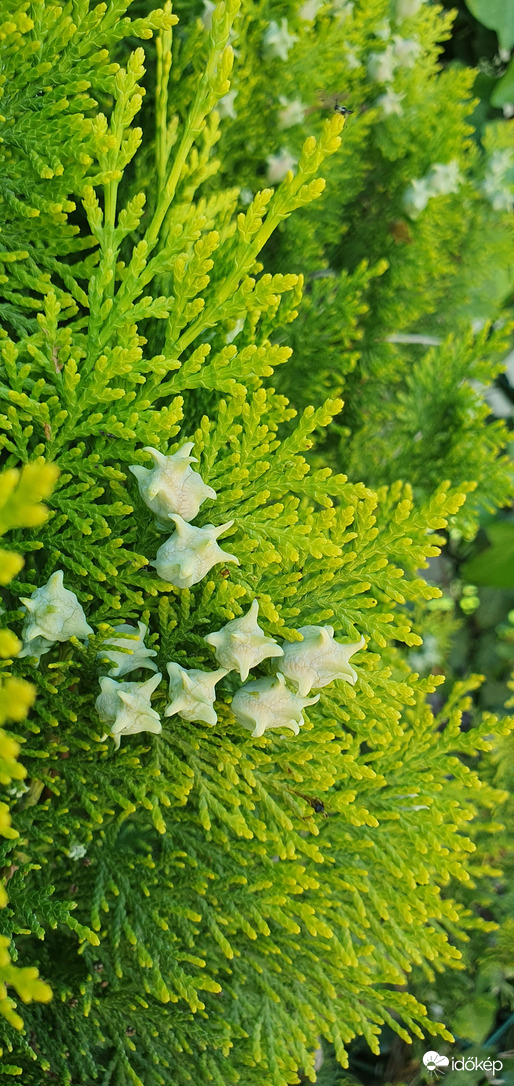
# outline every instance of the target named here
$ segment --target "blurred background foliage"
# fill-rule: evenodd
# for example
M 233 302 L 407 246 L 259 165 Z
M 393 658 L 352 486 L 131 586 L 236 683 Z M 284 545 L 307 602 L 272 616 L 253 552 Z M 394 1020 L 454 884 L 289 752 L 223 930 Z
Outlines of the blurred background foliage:
M 431 980 L 415 971 L 408 985 L 435 1018 L 443 1019 L 454 1035 L 455 1045 L 439 1045 L 440 1053 L 455 1057 L 501 1060 L 503 1066 L 498 1079 L 480 1070 L 446 1072 L 442 1081 L 448 1086 L 484 1086 L 492 1081 L 507 1086 L 514 1084 L 514 740 L 510 735 L 484 761 L 490 779 L 507 794 L 493 838 L 487 833 L 476 844 L 489 857 L 491 881 L 472 885 L 460 895 L 468 907 L 499 926 L 485 942 L 482 931 L 469 939 L 461 971 L 435 974 Z M 450 531 L 444 553 L 432 563 L 431 578 L 443 591 L 442 597 L 429 603 L 433 619 L 421 650 L 411 654 L 411 665 L 422 672 L 444 667 L 448 680 L 435 696 L 442 705 L 453 678 L 474 672 L 486 677 L 476 693 L 476 706 L 501 714 L 514 704 L 512 676 L 514 665 L 514 509 L 507 507 L 494 516 L 482 513 L 476 538 L 467 540 L 459 530 Z M 489 123 L 514 125 L 514 0 L 441 0 L 455 20 L 441 57 L 442 67 L 474 69 L 472 90 L 477 102 L 470 118 L 477 143 L 483 145 Z M 348 1071 L 341 1070 L 328 1048 L 320 1052 L 317 1086 L 421 1086 L 435 1079 L 423 1066 L 422 1054 L 429 1045 L 416 1040 L 410 1047 L 386 1029 L 382 1037 L 380 1057 L 374 1056 L 362 1039 L 353 1043 Z M 486 394 L 494 418 L 504 420 L 512 436 L 509 452 L 514 461 L 514 350 L 504 360 L 504 368 Z M 498 278 L 502 323 L 512 317 L 514 306 L 514 282 L 501 269 Z
M 487 120 L 503 114 L 508 120 L 514 113 L 514 61 L 510 55 L 514 46 L 514 5 L 508 0 L 459 0 L 455 3 L 443 0 L 446 9 L 456 11 L 453 33 L 446 45 L 444 57 L 447 63 L 457 63 L 477 69 L 474 90 L 479 100 L 473 119 L 478 131 Z

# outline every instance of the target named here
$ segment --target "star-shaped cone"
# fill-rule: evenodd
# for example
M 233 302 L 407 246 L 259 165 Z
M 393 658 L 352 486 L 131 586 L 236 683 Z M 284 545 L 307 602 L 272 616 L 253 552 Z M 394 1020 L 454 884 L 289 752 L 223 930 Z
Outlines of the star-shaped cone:
M 371 52 L 368 57 L 367 68 L 368 76 L 371 81 L 379 83 L 389 83 L 393 80 L 396 63 L 392 45 L 387 45 L 385 49 L 381 52 Z
M 315 704 L 319 699 L 319 694 L 309 699 L 299 696 L 288 689 L 283 675 L 279 672 L 276 676 L 270 676 L 247 683 L 238 690 L 232 701 L 231 708 L 237 722 L 246 729 L 251 731 L 252 737 L 261 737 L 267 730 L 280 727 L 288 727 L 296 736 L 304 722 L 302 710 L 309 705 Z
M 180 515 L 170 514 L 169 519 L 173 521 L 176 527 L 176 532 L 159 548 L 155 560 L 151 563 L 156 569 L 159 577 L 179 588 L 188 588 L 202 580 L 213 566 L 222 562 L 239 564 L 237 557 L 221 549 L 217 543 L 217 538 L 232 526 L 233 520 L 218 526 L 210 524 L 200 528 L 189 525 Z
M 143 683 L 120 683 L 108 677 L 101 677 L 100 682 L 101 692 L 95 703 L 99 717 L 102 722 L 111 724 L 111 734 L 115 740 L 116 749 L 119 749 L 121 737 L 146 731 L 156 734 L 161 733 L 162 727 L 159 715 L 151 708 L 150 697 L 161 681 L 162 675 L 158 672 Z
M 404 93 L 396 93 L 394 90 L 390 89 L 376 100 L 376 105 L 381 108 L 384 116 L 402 115 L 403 111 L 401 103 L 406 96 Z
M 68 641 L 73 636 L 84 639 L 94 632 L 88 624 L 84 611 L 75 594 L 64 587 L 62 569 L 52 574 L 47 583 L 35 591 L 30 598 L 22 598 L 21 601 L 27 609 L 28 615 L 23 631 L 23 639 L 25 647 L 30 648 L 30 642 L 38 638 L 51 643 Z
M 334 640 L 334 630 L 332 626 L 303 626 L 298 631 L 304 639 L 300 642 L 288 642 L 283 644 L 284 655 L 279 666 L 281 671 L 290 681 L 295 683 L 301 696 L 306 696 L 312 688 L 319 689 L 338 679 L 344 680 L 353 685 L 358 679 L 357 673 L 349 663 L 349 659 L 366 644 L 362 636 L 359 642 L 350 644 L 341 644 Z
M 43 637 L 38 636 L 25 641 L 24 641 L 21 651 L 17 654 L 17 658 L 28 657 L 36 657 L 39 661 L 41 656 L 51 649 L 56 642 L 48 640 Z
M 393 50 L 395 59 L 399 67 L 411 68 L 415 65 L 421 50 L 420 43 L 413 39 L 404 39 L 399 36 L 395 36 Z
M 434 194 L 427 180 L 423 179 L 413 179 L 405 191 L 402 198 L 402 204 L 405 211 L 408 216 L 413 219 L 417 218 L 425 208 L 431 198 Z
M 157 672 L 157 666 L 151 658 L 157 655 L 156 651 L 145 646 L 144 639 L 149 629 L 141 620 L 136 628 L 128 624 L 117 625 L 114 629 L 119 636 L 110 638 L 96 656 L 101 660 L 109 662 L 113 665 L 108 673 L 110 677 L 119 678 L 139 668 L 149 669 Z M 117 651 L 119 649 L 126 651 Z
M 297 160 L 286 148 L 282 148 L 276 155 L 272 155 L 267 157 L 268 168 L 267 177 L 270 184 L 278 184 L 285 178 L 289 171 L 292 171 L 297 164 Z
M 436 163 L 432 166 L 427 176 L 427 181 L 434 195 L 446 195 L 457 192 L 461 181 L 461 176 L 458 162 L 453 160 L 446 164 Z
M 140 495 L 147 506 L 160 518 L 166 518 L 171 514 L 178 514 L 188 523 L 196 517 L 203 502 L 208 498 L 215 499 L 216 493 L 213 488 L 204 483 L 199 473 L 194 471 L 190 465 L 197 462 L 196 458 L 190 455 L 194 442 L 187 442 L 174 454 L 168 457 L 152 447 L 146 447 L 142 450 L 150 454 L 154 462 L 154 469 L 148 469 L 138 465 L 132 465 L 129 469 L 137 479 Z
M 228 671 L 237 670 L 243 681 L 247 679 L 250 670 L 267 658 L 283 656 L 283 650 L 272 638 L 265 635 L 257 621 L 259 609 L 259 603 L 255 598 L 246 614 L 227 623 L 217 632 L 207 635 L 204 639 L 208 645 L 214 648 L 217 662 Z
M 316 18 L 318 12 L 323 5 L 323 0 L 305 0 L 298 13 L 299 17 L 303 21 L 313 22 Z
M 419 10 L 424 0 L 396 0 L 396 16 L 397 20 L 402 20 L 414 17 Z
M 205 672 L 198 669 L 185 669 L 175 662 L 169 662 L 167 668 L 170 680 L 169 687 L 169 693 L 170 701 L 165 710 L 165 716 L 171 716 L 177 714 L 187 721 L 200 721 L 213 726 L 217 723 L 217 716 L 214 706 L 216 695 L 215 689 L 217 682 L 227 674 L 227 669 L 221 668 L 214 672 Z
M 266 52 L 272 56 L 276 56 L 286 62 L 290 50 L 298 39 L 297 35 L 289 31 L 287 19 L 282 17 L 280 25 L 273 19 L 269 24 L 264 36 L 263 41 Z

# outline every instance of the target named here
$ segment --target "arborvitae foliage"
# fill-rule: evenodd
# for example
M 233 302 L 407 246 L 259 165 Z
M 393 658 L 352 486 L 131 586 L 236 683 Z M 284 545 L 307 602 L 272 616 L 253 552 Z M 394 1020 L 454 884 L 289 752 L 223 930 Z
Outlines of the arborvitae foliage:
M 503 791 L 503 800 L 494 813 L 494 825 L 485 811 L 482 815 L 483 825 L 479 824 L 475 842 L 483 860 L 482 872 L 468 884 L 460 888 L 459 897 L 465 907 L 493 920 L 488 937 L 479 929 L 469 933 L 470 939 L 463 949 L 464 970 L 458 974 L 447 972 L 431 981 L 415 968 L 410 983 L 410 989 L 440 1020 L 451 1021 L 457 1047 L 443 1045 L 442 1051 L 449 1055 L 460 1055 L 470 1050 L 470 1045 L 485 1047 L 489 1056 L 493 1050 L 507 1063 L 506 1054 L 510 1048 L 508 1029 L 512 1027 L 512 1012 L 514 1008 L 514 989 L 512 981 L 514 966 L 513 943 L 514 919 L 513 860 L 513 747 L 512 734 L 498 742 L 494 755 L 485 755 L 481 760 L 481 773 Z M 406 1060 L 417 1057 L 421 1065 L 423 1046 L 417 1044 Z M 512 698 L 506 706 L 512 708 Z
M 319 169 L 339 148 L 343 117 L 335 116 L 304 142 L 295 176 L 288 174 L 276 192 L 264 188 L 238 216 L 238 191 L 216 183 L 217 100 L 229 92 L 235 0 L 217 6 L 201 64 L 194 49 L 203 28 L 185 25 L 172 92 L 182 76 L 179 109 L 168 90 L 174 17 L 168 8 L 130 20 L 124 1 L 91 7 L 79 0 L 71 6 L 4 4 L 3 243 L 2 437 L 7 467 L 43 456 L 61 469 L 46 525 L 11 538 L 27 561 L 10 586 L 8 620 L 23 637 L 23 651 L 11 669 L 37 686 L 35 708 L 19 729 L 29 788 L 14 805 L 13 824 L 21 837 L 3 844 L 3 864 L 13 870 L 3 928 L 52 987 L 52 1003 L 26 1009 L 23 1029 L 7 1026 L 3 1074 L 21 1075 L 24 1086 L 41 1086 L 42 1081 L 110 1086 L 204 1083 L 282 1086 L 314 1077 L 314 1053 L 322 1036 L 331 1041 L 342 1065 L 352 1036 L 363 1035 L 375 1049 L 383 1022 L 402 1035 L 448 1034 L 403 987 L 414 963 L 428 973 L 459 964 L 458 938 L 476 922 L 448 894 L 450 879 L 468 881 L 473 844 L 468 831 L 476 805 L 493 806 L 496 793 L 469 768 L 496 728 L 491 715 L 466 734 L 460 726 L 474 683 L 457 685 L 439 719 L 426 701 L 441 677 L 417 678 L 400 647 L 420 645 L 414 606 L 439 594 L 418 575 L 470 489 L 442 482 L 414 504 L 411 486 L 397 481 L 376 493 L 325 468 L 309 469 L 304 454 L 342 406 L 337 398 L 296 412 L 267 379 L 292 353 L 276 333 L 295 317 L 301 288 L 298 273 L 268 273 L 260 253 L 282 223 L 321 194 Z M 217 682 L 215 727 L 167 714 L 166 665 L 213 673 L 213 650 L 203 638 L 247 611 L 257 598 L 261 628 L 278 642 L 300 641 L 299 626 L 331 624 L 340 643 L 351 643 L 357 680 L 331 682 L 312 701 L 298 735 L 282 728 L 255 739 L 236 722 L 230 703 L 242 684 L 233 670 Z M 203 502 L 194 525 L 176 523 L 174 539 L 214 524 L 227 555 L 189 588 L 180 588 L 156 573 L 155 556 L 172 533 L 145 505 L 130 466 L 152 467 L 146 448 L 170 455 L 191 442 L 203 481 L 217 493 Z M 108 645 L 119 623 L 144 632 L 153 670 L 132 672 L 110 719 Z M 154 36 L 157 72 L 145 83 L 143 40 Z M 250 677 L 271 686 L 274 661 L 264 659 Z M 151 98 L 144 133 L 134 123 L 147 84 Z M 245 318 L 245 343 L 232 342 L 234 327 Z M 279 696 L 299 701 L 291 687 Z
M 337 468 L 372 486 L 407 478 L 419 494 L 431 494 L 442 478 L 475 483 L 476 491 L 454 522 L 469 535 L 475 534 L 478 513 L 506 503 L 513 490 L 508 461 L 498 456 L 506 439 L 505 425 L 488 420 L 480 389 L 498 376 L 509 340 L 508 326 L 489 336 L 488 323 L 500 316 L 502 303 L 512 292 L 514 145 L 512 126 L 496 122 L 486 126 L 480 144 L 471 126 L 473 72 L 462 68 L 440 69 L 439 56 L 451 30 L 451 15 L 420 0 L 377 0 L 360 3 L 291 0 L 286 4 L 261 2 L 243 6 L 234 37 L 238 58 L 231 90 L 219 107 L 224 117 L 219 152 L 221 167 L 228 182 L 242 184 L 242 205 L 267 179 L 273 182 L 296 166 L 304 137 L 317 134 L 333 105 L 354 110 L 347 120 L 342 146 L 325 170 L 328 185 L 316 207 L 304 210 L 274 233 L 265 255 L 270 269 L 302 272 L 305 277 L 305 296 L 297 321 L 279 336 L 293 347 L 295 363 L 277 374 L 278 386 L 299 409 L 325 395 L 341 395 L 346 404 L 322 453 Z M 188 59 L 199 68 L 204 62 L 206 32 L 191 29 Z M 188 92 L 181 80 L 182 41 L 176 37 L 175 95 L 181 105 Z M 251 341 L 251 327 L 237 328 L 237 345 Z M 188 0 L 179 0 L 178 14 L 200 10 Z M 204 3 L 203 22 L 208 24 L 212 5 Z

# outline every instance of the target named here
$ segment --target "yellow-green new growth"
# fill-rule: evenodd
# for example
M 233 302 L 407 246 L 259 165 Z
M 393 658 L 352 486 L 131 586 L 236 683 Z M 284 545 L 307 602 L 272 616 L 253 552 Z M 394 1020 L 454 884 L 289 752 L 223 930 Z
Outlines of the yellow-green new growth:
M 40 463 L 25 465 L 21 470 L 11 469 L 0 474 L 0 536 L 14 528 L 31 528 L 43 524 L 49 514 L 41 501 L 50 495 L 58 475 L 58 470 L 55 465 Z M 23 1029 L 23 1020 L 17 1012 L 15 1000 L 7 993 L 10 986 L 26 1004 L 32 1001 L 49 1002 L 52 997 L 51 987 L 39 978 L 37 968 L 12 965 L 9 953 L 10 939 L 2 934 L 0 938 L 0 1013 L 15 1029 Z M 8 657 L 17 655 L 22 644 L 10 630 L 2 629 L 0 633 L 0 657 L 2 664 L 0 679 L 0 725 L 10 720 L 20 722 L 25 718 L 34 700 L 35 690 L 31 684 L 10 675 Z M 5 786 L 14 781 L 21 782 L 27 772 L 18 760 L 21 745 L 0 727 L 0 785 Z M 23 559 L 17 553 L 0 549 L 0 583 L 5 587 L 23 567 Z M 12 826 L 8 803 L 0 802 L 0 835 L 9 839 L 18 839 L 18 831 Z M 0 884 L 0 908 L 8 904 L 7 892 Z

